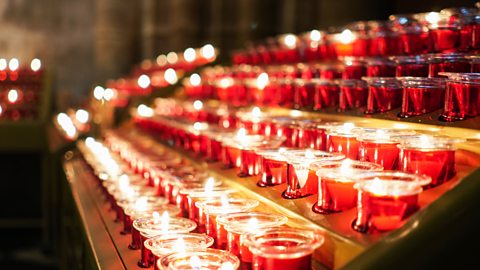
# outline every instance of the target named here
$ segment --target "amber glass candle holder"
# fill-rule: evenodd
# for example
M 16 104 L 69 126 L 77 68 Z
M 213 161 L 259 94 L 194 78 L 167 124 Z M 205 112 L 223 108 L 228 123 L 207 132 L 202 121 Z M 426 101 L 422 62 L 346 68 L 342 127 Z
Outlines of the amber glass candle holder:
M 282 226 L 287 223 L 288 219 L 287 217 L 280 215 L 268 213 L 254 212 L 248 213 L 236 213 L 219 216 L 217 219 L 217 224 L 221 224 L 227 232 L 227 236 L 228 242 L 226 246 L 220 248 L 225 248 L 238 257 L 243 265 L 250 269 L 252 261 L 252 255 L 245 242 L 247 235 L 259 233 L 264 230 Z
M 319 232 L 313 231 L 307 229 L 285 228 L 272 228 L 257 234 L 247 236 L 245 241 L 252 255 L 252 269 L 257 270 L 289 270 L 312 269 L 312 255 L 315 250 L 323 244 L 324 239 Z
M 340 84 L 339 103 L 339 110 L 342 111 L 350 110 L 363 107 L 366 105 L 368 92 L 368 88 L 366 82 L 362 80 L 341 80 Z
M 401 112 L 399 113 L 399 117 L 406 118 L 425 114 L 441 108 L 444 103 L 445 95 L 445 80 L 440 78 L 403 77 L 397 78 L 402 81 L 403 89 L 403 94 Z
M 369 114 L 386 112 L 397 108 L 401 106 L 403 88 L 401 82 L 395 78 L 373 77 L 362 77 L 363 80 L 367 81 L 368 85 L 368 89 L 367 106 L 365 113 Z
M 215 245 L 217 248 L 223 246 L 227 241 L 227 234 L 225 229 L 223 225 L 217 223 L 217 217 L 226 214 L 244 212 L 248 212 L 257 207 L 260 203 L 256 200 L 251 199 L 235 198 L 229 198 L 223 197 L 219 199 L 214 199 L 201 202 L 197 202 L 197 207 L 203 210 L 205 214 L 206 218 L 206 234 L 214 238 L 215 240 Z
M 318 179 L 315 174 L 315 171 L 310 168 L 311 163 L 318 161 L 323 161 L 340 160 L 345 158 L 344 154 L 336 153 L 330 153 L 317 150 L 304 149 L 300 150 L 287 150 L 284 155 L 288 164 L 287 171 L 287 189 L 282 194 L 283 197 L 289 199 L 296 199 L 312 195 L 318 193 Z
M 440 117 L 441 120 L 450 122 L 453 121 L 463 120 L 480 115 L 480 73 L 440 73 L 440 74 L 448 77 L 446 84 L 446 90 L 444 111 Z
M 429 77 L 441 77 L 438 73 L 445 72 L 460 72 L 467 73 L 471 71 L 471 67 L 470 60 L 465 54 L 459 53 L 450 53 L 448 54 L 433 54 L 428 57 L 429 65 Z
M 391 57 L 392 60 L 396 62 L 396 66 L 395 77 L 428 77 L 429 71 L 429 67 L 428 58 L 423 55 L 413 55 L 411 56 L 399 56 Z
M 430 176 L 432 179 L 431 183 L 426 187 L 429 188 L 435 187 L 453 178 L 456 174 L 455 163 L 455 144 L 463 142 L 465 140 L 446 137 L 438 137 L 423 135 L 412 137 L 403 139 L 399 146 L 400 150 L 399 159 L 399 169 L 404 172 L 418 174 L 424 174 Z
M 425 175 L 411 174 L 394 171 L 385 171 L 381 172 L 370 172 L 359 174 L 355 186 L 358 191 L 357 217 L 354 221 L 352 227 L 359 232 L 367 233 L 390 231 L 401 227 L 409 217 L 419 209 L 419 194 L 423 191 L 422 187 L 430 183 L 431 178 Z
M 315 85 L 313 100 L 313 110 L 317 111 L 322 109 L 335 107 L 338 105 L 340 88 L 338 82 L 338 81 L 328 79 L 312 79 L 312 81 Z
M 158 268 L 164 270 L 164 269 L 173 270 L 196 269 L 229 269 L 236 270 L 240 267 L 240 262 L 238 258 L 230 252 L 221 250 L 213 249 L 208 249 L 205 251 L 192 251 L 176 253 L 171 254 L 166 256 L 158 261 Z
M 314 205 L 312 209 L 315 213 L 327 214 L 339 212 L 350 209 L 355 207 L 357 200 L 357 193 L 354 187 L 356 175 L 362 172 L 371 171 L 379 171 L 383 169 L 381 165 L 373 163 L 350 160 L 349 158 L 341 161 L 315 162 L 311 166 L 316 173 L 319 186 L 318 201 Z
M 357 138 L 359 145 L 359 160 L 361 161 L 377 163 L 377 164 L 382 165 L 385 170 L 394 170 L 398 168 L 398 158 L 400 150 L 397 147 L 401 139 L 407 138 L 415 135 L 415 131 L 407 130 L 374 129 L 370 131 L 361 133 Z
M 193 251 L 205 251 L 214 243 L 214 239 L 204 234 L 188 233 L 178 233 L 176 234 L 168 234 L 156 236 L 146 240 L 144 244 L 146 249 L 150 250 L 153 256 L 152 264 L 155 270 L 160 270 L 158 267 L 157 262 L 162 259 L 166 256 L 173 253 L 177 253 Z
M 162 217 L 154 217 L 142 218 L 134 220 L 133 226 L 136 230 L 140 232 L 141 238 L 141 258 L 138 263 L 138 267 L 147 268 L 151 266 L 153 262 L 153 255 L 150 250 L 147 250 L 144 244 L 146 240 L 155 236 L 160 235 L 176 233 L 188 233 L 196 229 L 196 223 L 188 219 L 182 218 L 170 218 L 166 219 L 163 215 Z

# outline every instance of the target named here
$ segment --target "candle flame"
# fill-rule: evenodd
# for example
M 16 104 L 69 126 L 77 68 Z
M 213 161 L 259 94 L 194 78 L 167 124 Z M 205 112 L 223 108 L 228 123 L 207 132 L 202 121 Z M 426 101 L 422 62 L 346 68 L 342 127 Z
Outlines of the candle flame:
M 191 268 L 197 270 L 201 269 L 201 261 L 199 257 L 195 255 L 191 257 L 189 261 L 190 265 Z
M 6 69 L 8 65 L 6 59 L 2 58 L 0 58 L 0 71 L 2 71 Z
M 184 51 L 183 56 L 185 60 L 185 61 L 189 62 L 193 62 L 196 58 L 196 51 L 192 48 L 188 48 Z
M 310 159 L 314 159 L 315 157 L 315 155 L 313 151 L 309 149 L 308 148 L 305 152 L 305 158 Z
M 161 220 L 162 218 L 161 224 L 161 228 L 163 232 L 168 232 L 169 228 L 170 218 L 169 214 L 166 210 L 162 215 Z
M 321 37 L 321 33 L 317 30 L 312 30 L 310 33 L 310 40 L 316 42 L 320 41 Z
M 340 169 L 341 173 L 345 175 L 351 175 L 353 174 L 352 165 L 352 160 L 348 159 L 344 159 L 341 164 Z
M 344 123 L 342 127 L 343 131 L 348 132 L 349 132 L 355 128 L 355 124 L 348 122 L 346 123 Z
M 269 77 L 267 73 L 263 72 L 257 78 L 256 83 L 257 87 L 259 90 L 263 90 L 269 83 Z
M 226 262 L 222 263 L 220 270 L 234 270 L 234 265 L 230 262 Z
M 355 38 L 355 34 L 350 30 L 349 29 L 345 29 L 340 35 L 339 37 L 339 41 L 344 44 L 348 44 L 353 42 Z
M 77 121 L 83 124 L 85 124 L 87 123 L 89 119 L 89 115 L 88 111 L 87 111 L 83 109 L 78 109 L 75 114 L 75 117 Z
M 199 100 L 195 100 L 193 103 L 193 106 L 196 111 L 200 111 L 203 107 L 203 102 Z
M 152 217 L 155 223 L 159 222 L 160 220 L 160 214 L 156 211 L 155 210 L 152 214 Z
M 9 69 L 12 71 L 16 71 L 19 67 L 19 60 L 17 58 L 14 58 L 10 59 L 10 60 L 8 64 Z
M 153 109 L 149 107 L 144 104 L 140 104 L 137 108 L 137 114 L 143 117 L 152 117 L 154 115 L 154 111 Z
M 213 177 L 209 177 L 206 182 L 204 189 L 205 193 L 208 194 L 212 193 L 213 189 L 214 189 L 215 179 Z
M 140 198 L 135 202 L 134 209 L 138 211 L 143 211 L 147 210 L 147 199 L 148 198 L 142 197 Z
M 210 44 L 206 44 L 201 48 L 201 52 L 200 52 L 203 57 L 207 59 L 211 59 L 215 58 L 215 51 L 214 47 Z
M 441 18 L 440 15 L 440 13 L 436 12 L 430 12 L 425 16 L 425 20 L 429 23 L 433 25 L 437 25 Z
M 284 37 L 284 39 L 283 41 L 285 45 L 289 48 L 295 48 L 296 46 L 296 36 L 292 34 L 288 34 Z
M 166 70 L 164 74 L 164 78 L 166 82 L 172 85 L 173 84 L 175 84 L 178 80 L 178 78 L 175 70 L 171 68 L 170 68 Z
M 96 86 L 94 89 L 93 94 L 94 98 L 98 100 L 99 100 L 103 99 L 104 91 L 105 91 L 103 87 L 99 86 Z
M 7 98 L 10 104 L 11 103 L 16 103 L 19 99 L 19 95 L 18 90 L 14 89 L 12 89 L 8 91 Z
M 247 133 L 245 128 L 241 128 L 237 131 L 236 138 L 236 139 L 240 140 L 245 138 Z
M 167 57 L 167 62 L 171 64 L 175 64 L 178 60 L 178 57 L 176 53 L 175 52 L 171 52 L 169 53 L 168 53 L 166 57 Z
M 226 88 L 231 87 L 234 83 L 234 82 L 232 78 L 221 78 L 219 82 L 219 86 L 222 88 Z
M 177 241 L 175 243 L 172 248 L 175 252 L 185 252 L 186 249 L 186 245 L 184 240 L 183 237 L 179 237 Z
M 255 118 L 259 118 L 261 116 L 262 112 L 260 108 L 258 107 L 254 107 L 251 112 L 252 117 Z
M 163 54 L 159 55 L 156 59 L 156 61 L 159 66 L 163 66 L 167 64 L 167 56 Z
M 253 217 L 254 218 L 250 218 L 248 222 L 248 223 L 247 227 L 253 231 L 258 229 L 259 227 L 259 222 L 257 218 Z
M 144 89 L 148 88 L 150 86 L 151 82 L 149 75 L 143 74 L 141 75 L 140 75 L 137 81 L 138 86 L 139 86 Z
M 32 60 L 30 66 L 32 70 L 32 71 L 36 72 L 36 71 L 40 70 L 41 66 L 41 61 L 38 59 L 36 58 Z
M 103 94 L 103 99 L 105 99 L 107 101 L 111 100 L 115 95 L 115 91 L 114 90 L 110 88 L 106 88 Z
M 228 209 L 230 205 L 228 197 L 226 195 L 222 195 L 221 198 L 221 204 L 223 209 Z
M 119 188 L 121 191 L 126 190 L 129 186 L 130 188 L 130 181 L 128 176 L 124 174 L 119 177 Z
M 201 78 L 199 74 L 196 73 L 192 74 L 189 78 L 190 84 L 193 86 L 199 86 L 201 83 Z

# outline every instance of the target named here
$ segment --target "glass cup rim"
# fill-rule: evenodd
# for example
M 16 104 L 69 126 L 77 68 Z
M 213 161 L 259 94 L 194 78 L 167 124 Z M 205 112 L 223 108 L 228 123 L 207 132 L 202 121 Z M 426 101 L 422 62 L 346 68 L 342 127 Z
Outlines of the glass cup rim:
M 227 210 L 222 205 L 222 198 L 216 198 L 203 201 L 198 201 L 194 203 L 199 209 L 203 209 L 204 212 L 209 215 L 216 214 L 222 214 Z M 242 198 L 233 198 L 229 197 L 228 200 L 229 204 L 235 203 L 240 204 L 233 207 L 230 205 L 228 209 L 230 214 L 232 212 L 244 212 L 254 208 L 259 205 L 259 201 L 254 199 Z M 211 205 L 215 203 L 219 205 Z
M 359 190 L 365 191 L 371 191 L 367 189 L 372 187 L 370 185 L 375 185 L 379 183 L 383 184 L 384 192 L 389 194 L 378 194 L 383 196 L 394 195 L 398 195 L 417 194 L 423 190 L 422 186 L 425 186 L 431 183 L 432 179 L 430 176 L 423 174 L 415 174 L 398 171 L 389 170 L 391 171 L 376 171 L 362 172 L 355 176 L 356 180 L 354 187 Z M 398 186 L 408 187 L 408 192 L 398 190 Z M 388 179 L 381 179 L 386 178 Z
M 197 223 L 187 218 L 177 217 L 170 217 L 168 225 L 169 225 L 169 229 L 166 233 L 170 234 L 171 233 L 187 233 L 192 231 L 197 228 Z M 134 220 L 132 224 L 134 228 L 142 234 L 142 235 L 151 237 L 165 233 L 160 229 L 152 228 L 151 221 L 153 221 L 153 217 L 145 217 Z
M 292 150 L 284 152 L 283 154 L 285 157 L 287 163 L 292 164 L 305 163 L 303 162 L 309 161 L 313 162 L 318 161 L 344 160 L 345 156 L 344 154 L 336 152 L 328 152 L 320 150 L 312 149 L 299 149 L 297 150 Z M 307 151 L 311 152 L 315 156 L 312 158 L 307 158 L 306 155 Z
M 450 81 L 460 82 L 469 83 L 480 83 L 480 73 L 469 73 L 449 72 L 440 72 L 439 75 L 443 76 L 447 76 L 449 82 Z
M 159 249 L 163 248 L 164 249 L 170 248 L 177 242 L 180 237 L 186 242 L 191 243 L 192 240 L 200 240 L 190 247 L 186 246 L 186 250 L 192 250 L 190 249 L 200 248 L 205 249 L 213 245 L 214 241 L 212 237 L 205 234 L 195 233 L 174 233 L 170 234 L 164 234 L 160 235 L 147 239 L 144 243 L 145 247 L 150 250 L 157 256 Z M 169 246 L 165 247 L 166 244 L 170 244 Z M 172 253 L 171 251 L 167 253 Z
M 251 218 L 264 219 L 260 224 L 260 219 L 258 229 L 263 229 L 271 227 L 277 227 L 286 224 L 288 221 L 288 217 L 278 214 L 259 212 L 240 212 L 238 213 L 231 213 L 227 214 L 219 215 L 216 220 L 217 224 L 220 224 L 224 226 L 226 231 L 230 231 L 242 234 L 246 232 L 249 233 L 249 230 L 252 230 L 248 223 L 243 221 Z M 227 224 L 231 222 L 233 224 Z
M 316 171 L 316 176 L 320 178 L 325 177 L 330 178 L 342 182 L 356 182 L 355 174 L 358 173 L 368 171 L 383 171 L 383 166 L 379 164 L 375 163 L 356 160 L 346 159 L 342 161 L 335 161 L 315 162 L 309 165 Z M 360 168 L 350 168 L 350 171 L 353 172 L 346 177 L 342 172 L 338 172 L 338 168 L 341 168 L 346 160 L 350 163 L 348 165 L 352 167 L 355 166 L 362 167 Z
M 401 149 L 411 149 L 434 150 L 456 150 L 456 144 L 465 142 L 466 140 L 461 138 L 457 138 L 442 136 L 436 136 L 420 134 L 420 135 L 406 137 L 401 139 L 397 147 Z
M 229 262 L 233 264 L 233 269 L 238 269 L 240 265 L 240 261 L 237 256 L 232 253 L 228 251 L 216 249 L 207 248 L 206 250 L 200 251 L 190 251 L 179 253 L 173 253 L 166 256 L 156 262 L 159 269 L 176 269 L 170 265 L 171 261 L 175 259 L 180 256 L 180 258 L 186 259 L 192 256 L 205 255 L 215 256 L 219 259 L 223 259 L 222 263 Z

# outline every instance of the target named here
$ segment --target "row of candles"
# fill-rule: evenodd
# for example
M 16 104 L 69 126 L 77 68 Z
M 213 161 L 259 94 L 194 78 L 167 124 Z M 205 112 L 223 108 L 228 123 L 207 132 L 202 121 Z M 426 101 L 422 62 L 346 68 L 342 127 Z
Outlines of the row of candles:
M 0 120 L 6 120 L 17 121 L 27 119 L 32 119 L 37 117 L 40 103 L 42 86 L 43 69 L 41 67 L 41 61 L 35 58 L 30 62 L 30 67 L 22 66 L 20 65 L 20 61 L 16 58 L 8 59 L 0 58 Z
M 323 31 L 315 30 L 298 35 L 290 34 L 281 35 L 275 38 L 271 38 L 262 43 L 250 46 L 246 49 L 235 52 L 232 56 L 232 62 L 236 64 L 245 64 L 262 65 L 316 61 L 335 58 L 341 56 L 376 56 L 411 55 L 435 52 L 472 51 L 480 49 L 480 11 L 476 8 L 461 7 L 444 9 L 439 12 L 432 12 L 413 14 L 391 15 L 388 21 L 361 21 L 348 24 L 341 28 L 333 28 L 329 31 Z
M 124 223 L 122 234 L 131 234 L 130 249 L 141 250 L 139 266 L 144 268 L 152 266 L 156 269 L 219 269 L 223 270 L 236 269 L 241 265 L 242 269 L 310 269 L 312 252 L 324 242 L 323 237 L 316 231 L 285 226 L 289 219 L 281 215 L 254 211 L 259 201 L 234 196 L 235 190 L 225 187 L 222 182 L 197 169 L 181 158 L 160 147 L 151 148 L 153 141 L 141 136 L 127 136 L 114 133 L 107 133 L 105 144 L 90 138 L 79 144 L 79 149 L 97 177 L 98 182 L 116 214 L 118 221 Z
M 88 132 L 90 129 L 90 121 L 91 119 L 90 114 L 87 110 L 83 109 L 78 109 L 76 110 L 70 109 L 66 112 L 62 112 L 57 114 L 55 119 L 54 124 L 63 136 L 68 140 L 73 140 L 77 138 L 79 134 Z
M 419 185 L 429 189 L 439 185 L 455 177 L 455 144 L 464 141 L 460 139 L 422 135 L 409 130 L 400 130 L 359 128 L 349 123 L 334 123 L 287 117 L 259 117 L 258 107 L 253 109 L 257 119 L 250 113 L 243 113 L 244 117 L 237 118 L 231 128 L 241 128 L 236 134 L 232 129 L 225 129 L 218 125 L 198 122 L 194 123 L 179 120 L 179 116 L 161 117 L 153 117 L 153 112 L 147 115 L 139 107 L 139 115 L 136 119 L 138 126 L 155 136 L 169 143 L 193 152 L 197 155 L 211 161 L 221 161 L 225 168 L 237 168 L 239 177 L 258 176 L 258 186 L 265 187 L 287 183 L 287 188 L 282 194 L 284 198 L 293 199 L 317 195 L 318 201 L 314 211 L 322 213 L 333 213 L 357 207 L 354 175 L 362 171 L 374 171 L 387 170 L 384 174 L 375 175 L 375 179 L 408 179 L 421 182 L 415 189 L 420 192 Z M 341 177 L 329 177 L 322 172 L 331 170 L 345 174 Z M 404 222 L 400 217 L 391 228 L 395 228 Z M 384 230 L 378 224 L 373 230 Z M 408 189 L 413 184 L 407 181 L 405 185 Z M 401 184 L 393 190 L 399 191 Z M 403 172 L 389 172 L 396 169 Z M 359 214 L 362 208 L 358 204 Z

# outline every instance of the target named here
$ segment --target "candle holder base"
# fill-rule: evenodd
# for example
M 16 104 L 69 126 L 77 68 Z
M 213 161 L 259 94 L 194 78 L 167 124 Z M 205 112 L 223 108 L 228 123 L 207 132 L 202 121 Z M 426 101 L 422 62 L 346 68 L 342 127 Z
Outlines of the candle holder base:
M 287 190 L 286 190 L 282 193 L 282 197 L 286 199 L 298 199 L 306 197 L 311 195 L 313 194 L 300 195 L 296 193 L 291 193 Z
M 141 248 L 138 246 L 133 244 L 129 244 L 128 247 L 130 250 L 138 250 Z
M 151 267 L 151 264 L 149 262 L 145 262 L 141 260 L 137 262 L 137 265 L 142 268 L 147 268 Z
M 312 207 L 312 211 L 319 214 L 330 214 L 337 213 L 340 211 L 329 210 L 331 209 L 326 209 L 321 206 L 317 203 L 315 203 Z
M 468 118 L 466 117 L 453 116 L 449 115 L 443 114 L 438 117 L 439 121 L 448 122 L 460 121 L 465 120 Z
M 353 229 L 358 232 L 363 233 L 367 233 L 369 231 L 369 227 L 366 225 L 361 225 L 357 224 L 357 219 L 354 219 L 351 226 L 352 228 Z
M 131 233 L 131 231 L 129 230 L 124 230 L 120 231 L 120 234 L 123 235 L 127 235 Z

